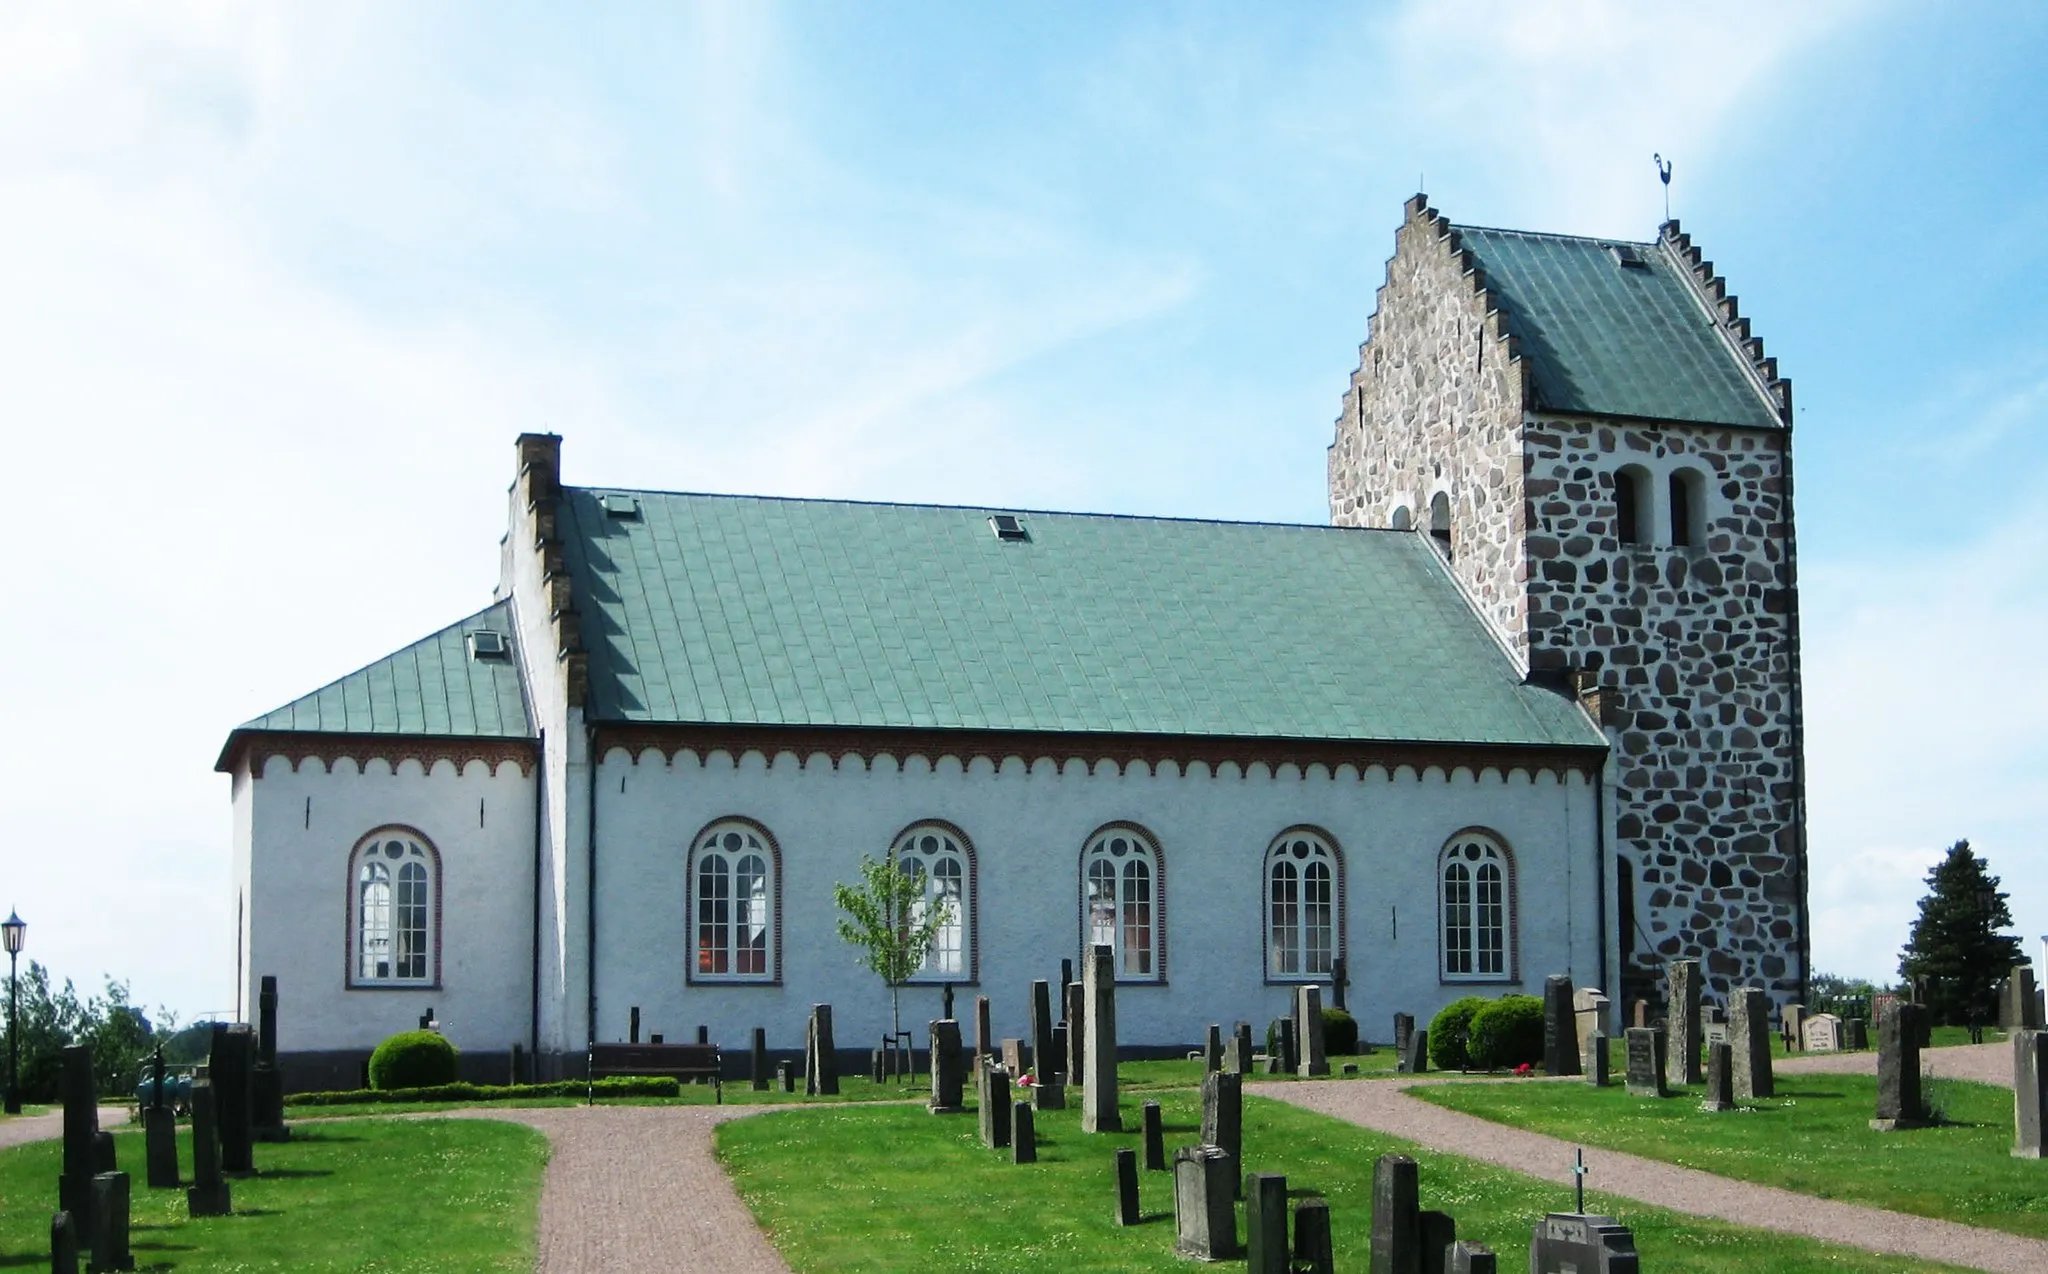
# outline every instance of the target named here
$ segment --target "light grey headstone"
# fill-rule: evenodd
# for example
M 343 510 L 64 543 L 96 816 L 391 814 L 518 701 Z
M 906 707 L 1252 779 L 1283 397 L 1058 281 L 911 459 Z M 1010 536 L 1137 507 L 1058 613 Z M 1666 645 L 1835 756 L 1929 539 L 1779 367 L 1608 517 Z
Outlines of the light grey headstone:
M 1535 1227 L 1530 1254 L 1530 1274 L 1638 1274 L 1639 1265 L 1631 1231 L 1611 1217 L 1568 1213 L 1551 1213 Z
M 1086 1087 L 1081 1119 L 1083 1132 L 1121 1131 L 1116 1065 L 1117 1042 L 1113 948 L 1107 944 L 1091 945 L 1084 962 L 1083 983 L 1085 990 L 1083 1083 Z
M 1661 1032 L 1658 1028 L 1629 1028 L 1625 1034 L 1625 1087 L 1631 1095 L 1662 1098 L 1667 1095 L 1662 1053 L 1658 1038 Z
M 978 1116 L 978 1131 L 985 1147 L 993 1149 L 1006 1147 L 1010 1144 L 1012 1107 L 1010 1075 L 999 1063 L 983 1064 L 977 1078 Z
M 1573 1005 L 1577 1043 L 1582 1069 L 1590 1068 L 1593 1035 L 1605 1031 L 1610 1000 L 1600 988 L 1583 987 L 1574 990 Z
M 1183 1256 L 1202 1261 L 1231 1260 L 1241 1255 L 1235 1228 L 1235 1160 L 1216 1146 L 1200 1145 L 1177 1149 L 1174 1159 L 1174 1191 L 1176 1226 L 1176 1251 Z
M 1375 1163 L 1370 1241 L 1370 1274 L 1421 1274 L 1421 1230 L 1419 1202 L 1419 1170 L 1415 1160 L 1406 1155 L 1382 1155 Z
M 1603 1032 L 1596 1032 L 1587 1043 L 1586 1074 L 1589 1084 L 1603 1087 L 1609 1085 L 1611 1063 L 1608 1036 Z
M 1006 1038 L 1001 1041 L 1000 1056 L 1003 1066 L 1015 1077 L 1020 1078 L 1030 1071 L 1030 1060 L 1025 1051 L 1024 1041 L 1014 1038 Z
M 1497 1274 L 1497 1264 L 1495 1254 L 1484 1243 L 1461 1240 L 1453 1244 L 1446 1267 L 1447 1274 Z
M 1202 1110 L 1200 1137 L 1202 1143 L 1217 1148 L 1231 1158 L 1233 1190 L 1242 1165 L 1242 1077 L 1218 1071 L 1205 1076 L 1201 1086 Z
M 1842 1051 L 1845 1043 L 1843 1020 L 1828 1012 L 1804 1016 L 1801 1025 L 1804 1051 L 1812 1053 L 1829 1053 Z
M 1394 1030 L 1394 1049 L 1398 1058 L 1405 1057 L 1411 1037 L 1415 1029 L 1415 1019 L 1412 1014 L 1396 1012 L 1393 1016 Z
M 1734 1069 L 1734 1095 L 1736 1100 L 1745 1102 L 1774 1096 L 1770 1023 L 1770 1000 L 1762 987 L 1737 988 L 1731 995 L 1729 1029 Z
M 1320 986 L 1303 985 L 1296 988 L 1294 1024 L 1298 1050 L 1299 1074 L 1304 1077 L 1326 1076 L 1330 1073 L 1326 1056 Z
M 834 1038 L 831 1004 L 819 1003 L 812 1006 L 808 1036 L 810 1059 L 807 1068 L 818 1095 L 837 1095 L 840 1091 L 838 1062 Z
M 2038 1159 L 2048 1157 L 2048 1128 L 2044 1128 L 2044 1111 L 2048 1111 L 2048 1067 L 2044 1067 L 2043 1045 L 2048 1042 L 2048 1031 L 2020 1030 L 2012 1033 L 2015 1104 L 2015 1142 L 2011 1153 L 2016 1157 Z
M 1701 1061 L 1705 1040 L 1702 1029 L 1700 965 L 1697 960 L 1673 960 L 1667 969 L 1667 1084 L 1689 1086 L 1701 1083 Z

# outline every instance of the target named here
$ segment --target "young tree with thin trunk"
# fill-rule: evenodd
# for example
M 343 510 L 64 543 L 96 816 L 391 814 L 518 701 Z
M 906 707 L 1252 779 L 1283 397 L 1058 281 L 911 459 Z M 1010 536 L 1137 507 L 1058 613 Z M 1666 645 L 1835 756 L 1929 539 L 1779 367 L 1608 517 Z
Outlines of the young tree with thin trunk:
M 900 1035 L 900 987 L 921 968 L 943 928 L 951 921 L 951 901 L 945 897 L 927 898 L 927 876 L 921 865 L 903 865 L 862 855 L 858 885 L 834 884 L 835 903 L 844 914 L 838 924 L 839 937 L 857 950 L 857 962 L 879 975 L 891 992 L 893 1033 Z

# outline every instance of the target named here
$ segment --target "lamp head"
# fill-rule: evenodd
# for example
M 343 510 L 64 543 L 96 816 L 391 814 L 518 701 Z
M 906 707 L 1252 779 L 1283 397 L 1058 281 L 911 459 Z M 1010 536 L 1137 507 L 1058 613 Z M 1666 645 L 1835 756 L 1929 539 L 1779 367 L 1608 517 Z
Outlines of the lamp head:
M 4 937 L 5 951 L 11 955 L 17 954 L 24 948 L 26 925 L 11 908 L 9 918 L 4 922 L 0 922 L 0 937 Z

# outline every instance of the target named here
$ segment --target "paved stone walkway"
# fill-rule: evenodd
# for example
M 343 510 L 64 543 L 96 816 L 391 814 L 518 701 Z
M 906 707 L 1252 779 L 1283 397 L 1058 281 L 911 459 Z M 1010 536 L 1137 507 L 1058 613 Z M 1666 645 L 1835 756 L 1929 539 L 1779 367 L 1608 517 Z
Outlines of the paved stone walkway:
M 36 1141 L 62 1137 L 62 1110 L 53 1110 L 46 1114 L 11 1118 L 0 1120 L 0 1150 Z M 106 1130 L 127 1122 L 130 1113 L 126 1107 L 100 1107 L 98 1111 L 99 1125 Z
M 2037 1274 L 2048 1269 L 2048 1242 L 1948 1222 L 1822 1199 L 1589 1146 L 1585 1151 L 1591 1181 L 1602 1191 L 1679 1212 L 1712 1217 L 1741 1225 L 1806 1236 L 1884 1254 L 1897 1254 L 2002 1274 Z M 1409 1095 L 1405 1089 L 1446 1080 L 1257 1085 L 1257 1093 L 1438 1150 L 1480 1160 L 1563 1185 L 1571 1184 L 1574 1144 L 1441 1108 Z M 1938 1075 L 1995 1081 L 1992 1059 L 2006 1057 L 2003 1044 L 1926 1051 L 1922 1056 Z M 1874 1052 L 1781 1060 L 1781 1068 L 1826 1071 L 1875 1070 Z

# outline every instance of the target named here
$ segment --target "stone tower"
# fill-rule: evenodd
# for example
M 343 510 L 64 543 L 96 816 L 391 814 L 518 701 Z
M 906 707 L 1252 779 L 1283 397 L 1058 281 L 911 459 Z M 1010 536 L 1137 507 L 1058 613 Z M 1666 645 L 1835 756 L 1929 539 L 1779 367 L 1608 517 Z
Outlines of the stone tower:
M 1792 394 L 1718 275 L 1674 220 L 1640 243 L 1453 226 L 1419 195 L 1410 201 L 1328 455 L 1332 520 L 1341 525 L 1394 527 L 1432 536 L 1454 578 L 1532 679 L 1578 695 L 1609 733 L 1614 937 L 1623 996 L 1654 994 L 1666 960 L 1697 957 L 1713 990 L 1760 983 L 1779 1001 L 1803 999 L 1808 970 L 1801 705 L 1791 457 Z

